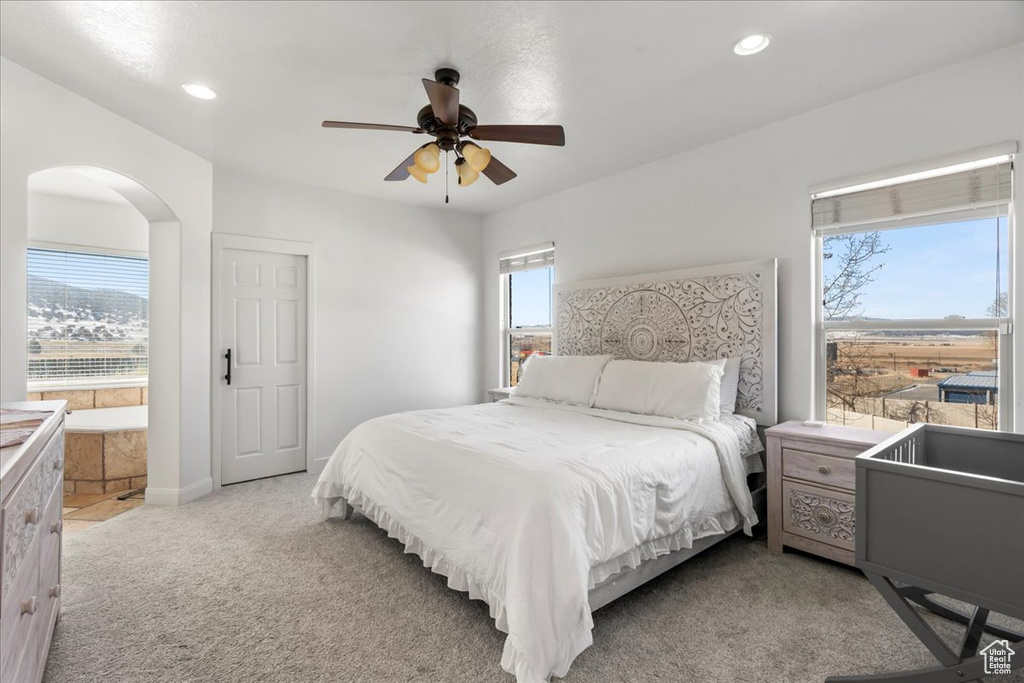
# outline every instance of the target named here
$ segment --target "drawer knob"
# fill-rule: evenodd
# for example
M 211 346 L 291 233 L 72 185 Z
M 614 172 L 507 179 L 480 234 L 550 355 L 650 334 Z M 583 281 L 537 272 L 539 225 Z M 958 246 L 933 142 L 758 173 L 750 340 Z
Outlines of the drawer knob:
M 831 472 L 829 467 L 824 465 L 821 465 L 817 468 L 819 473 L 823 475 L 827 475 Z
M 60 584 L 57 584 L 51 588 L 49 594 L 51 598 L 56 598 L 60 597 L 61 592 L 61 588 Z
M 34 615 L 36 611 L 37 598 L 34 596 L 28 600 L 21 603 L 20 610 L 21 615 Z
M 61 533 L 62 529 L 62 520 L 59 520 L 51 524 L 50 529 L 51 534 L 57 534 Z
M 31 524 L 36 524 L 40 521 L 41 512 L 40 508 L 37 506 L 25 512 L 25 519 L 26 523 Z
M 56 470 L 60 470 L 63 468 L 63 464 L 64 464 L 63 458 L 59 458 L 53 462 L 53 468 Z

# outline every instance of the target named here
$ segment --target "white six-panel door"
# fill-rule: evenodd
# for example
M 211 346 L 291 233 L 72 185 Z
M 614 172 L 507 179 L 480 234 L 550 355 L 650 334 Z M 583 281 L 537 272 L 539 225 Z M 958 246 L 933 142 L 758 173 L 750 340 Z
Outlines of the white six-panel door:
M 230 385 L 224 376 L 220 383 L 221 425 L 221 483 L 226 484 L 306 470 L 306 334 L 307 296 L 306 257 L 227 248 L 220 251 L 220 338 L 222 374 L 226 375 L 229 362 L 224 356 L 230 348 Z

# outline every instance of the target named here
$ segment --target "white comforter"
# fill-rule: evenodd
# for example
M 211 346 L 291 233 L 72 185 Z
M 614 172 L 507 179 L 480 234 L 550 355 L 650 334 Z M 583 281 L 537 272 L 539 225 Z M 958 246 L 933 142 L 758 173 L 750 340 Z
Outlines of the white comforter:
M 396 414 L 371 420 L 353 430 L 334 452 L 312 493 L 325 517 L 336 511 L 335 505 L 342 496 L 422 558 L 425 565 L 449 578 L 448 585 L 487 602 L 499 628 L 507 634 L 501 665 L 521 683 L 537 683 L 566 674 L 574 658 L 591 643 L 592 620 L 587 591 L 618 570 L 671 550 L 690 546 L 695 539 L 728 531 L 742 523 L 747 532 L 757 521 L 746 484 L 738 432 L 721 422 L 698 423 L 636 416 L 591 409 L 563 409 L 531 399 L 513 399 L 502 403 Z

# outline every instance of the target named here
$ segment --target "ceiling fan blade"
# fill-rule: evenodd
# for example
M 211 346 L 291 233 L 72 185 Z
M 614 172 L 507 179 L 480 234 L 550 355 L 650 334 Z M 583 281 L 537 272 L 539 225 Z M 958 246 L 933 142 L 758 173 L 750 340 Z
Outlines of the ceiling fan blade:
M 472 138 L 484 141 L 498 141 L 560 146 L 565 146 L 565 136 L 563 127 L 559 125 L 482 125 L 474 128 L 468 133 Z
M 331 121 L 323 121 L 322 126 L 326 128 L 366 129 L 373 130 L 380 130 L 419 133 L 424 133 L 422 129 L 415 127 L 389 125 L 383 124 L 355 123 L 351 122 Z
M 496 185 L 500 185 L 517 177 L 517 174 L 492 155 L 488 164 L 482 172 L 486 176 Z
M 435 117 L 447 126 L 454 126 L 458 123 L 459 111 L 459 92 L 457 88 L 427 79 L 422 79 L 423 84 L 426 91 Z
M 400 164 L 389 174 L 383 179 L 386 181 L 402 181 L 408 178 L 410 174 L 406 168 L 413 165 L 415 152 Z

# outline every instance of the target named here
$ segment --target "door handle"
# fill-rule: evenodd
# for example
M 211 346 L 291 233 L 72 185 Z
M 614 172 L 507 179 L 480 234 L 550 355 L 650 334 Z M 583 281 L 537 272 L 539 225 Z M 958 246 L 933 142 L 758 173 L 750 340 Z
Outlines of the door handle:
M 233 353 L 229 347 L 224 357 L 227 362 L 227 374 L 223 377 L 227 380 L 227 385 L 231 386 L 231 374 L 232 362 L 231 358 Z

